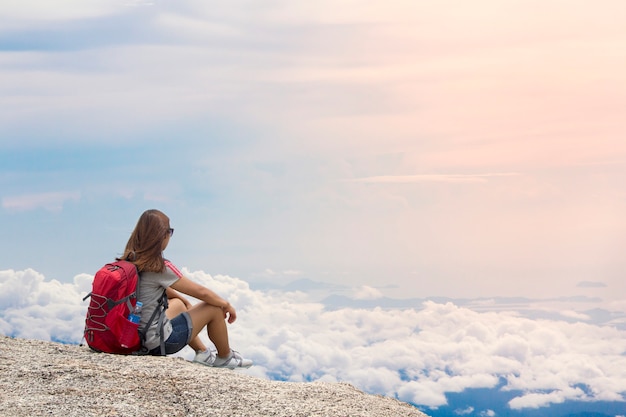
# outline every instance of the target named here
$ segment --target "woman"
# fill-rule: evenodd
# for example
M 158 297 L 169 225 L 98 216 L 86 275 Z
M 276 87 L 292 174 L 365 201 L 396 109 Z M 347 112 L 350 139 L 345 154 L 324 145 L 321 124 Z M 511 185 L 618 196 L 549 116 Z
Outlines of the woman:
M 128 241 L 122 258 L 135 264 L 141 276 L 138 287 L 138 299 L 143 305 L 140 327 L 145 333 L 144 347 L 153 355 L 161 355 L 159 320 L 160 311 L 151 323 L 149 330 L 144 328 L 154 312 L 159 309 L 159 302 L 164 292 L 170 288 L 198 299 L 201 301 L 187 309 L 185 305 L 182 309 L 177 301 L 166 310 L 162 328 L 166 355 L 177 352 L 196 339 L 201 330 L 206 327 L 209 338 L 218 350 L 216 355 L 209 351 L 204 353 L 204 360 L 196 360 L 208 366 L 234 368 L 251 366 L 252 362 L 230 348 L 226 321 L 233 323 L 237 317 L 235 308 L 228 302 L 209 289 L 188 279 L 170 262 L 164 259 L 162 254 L 169 243 L 174 231 L 170 226 L 169 219 L 163 212 L 154 209 L 143 212 Z M 201 346 L 191 346 L 197 349 Z

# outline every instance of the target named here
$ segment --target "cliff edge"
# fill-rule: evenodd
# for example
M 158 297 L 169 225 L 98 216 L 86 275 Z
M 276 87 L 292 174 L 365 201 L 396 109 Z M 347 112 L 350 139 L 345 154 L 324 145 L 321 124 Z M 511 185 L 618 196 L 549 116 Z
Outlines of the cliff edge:
M 373 416 L 380 417 L 427 417 L 411 405 L 390 398 L 366 394 L 346 383 L 295 383 L 264 380 L 229 370 L 205 367 L 179 358 L 98 354 L 85 347 L 34 340 L 16 339 L 0 335 L 0 416 L 7 416 L 143 416 L 204 416 L 237 417 L 273 416 L 278 417 L 314 416 L 345 417 Z

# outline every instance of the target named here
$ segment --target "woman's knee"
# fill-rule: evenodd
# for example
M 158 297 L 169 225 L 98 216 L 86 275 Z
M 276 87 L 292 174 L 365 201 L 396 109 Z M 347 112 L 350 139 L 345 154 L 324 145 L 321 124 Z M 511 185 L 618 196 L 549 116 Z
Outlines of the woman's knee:
M 223 311 L 221 308 L 208 304 L 204 302 L 199 302 L 192 307 L 188 312 L 194 324 L 194 327 L 201 324 L 203 326 L 207 324 L 211 321 L 218 318 L 223 318 Z
M 184 303 L 179 299 L 176 298 L 168 300 L 168 307 L 166 311 L 166 316 L 170 319 L 174 318 L 175 317 L 181 313 L 187 311 L 187 309 Z

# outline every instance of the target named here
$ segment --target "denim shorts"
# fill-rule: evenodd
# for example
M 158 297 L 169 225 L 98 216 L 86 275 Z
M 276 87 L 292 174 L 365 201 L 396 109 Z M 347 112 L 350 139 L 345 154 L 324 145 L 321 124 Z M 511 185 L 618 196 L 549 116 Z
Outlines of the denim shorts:
M 166 354 L 172 354 L 177 352 L 184 348 L 189 342 L 191 338 L 193 328 L 191 318 L 187 312 L 183 312 L 172 319 L 170 322 L 172 326 L 172 332 L 165 342 L 165 350 Z M 149 351 L 149 355 L 161 356 L 161 349 L 159 345 L 157 347 Z

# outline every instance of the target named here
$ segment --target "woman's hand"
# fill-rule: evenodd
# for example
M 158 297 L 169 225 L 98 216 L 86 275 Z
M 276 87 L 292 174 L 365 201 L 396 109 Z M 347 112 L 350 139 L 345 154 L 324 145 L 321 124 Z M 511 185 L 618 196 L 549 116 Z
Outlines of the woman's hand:
M 232 323 L 236 320 L 237 316 L 235 309 L 229 302 L 226 307 L 222 307 L 222 308 L 224 315 L 225 320 L 226 318 L 228 319 L 228 323 Z

